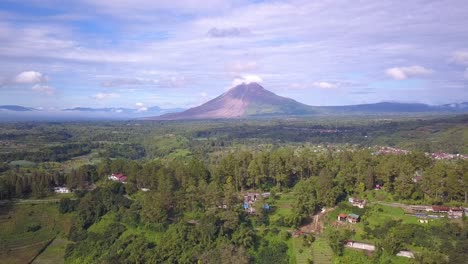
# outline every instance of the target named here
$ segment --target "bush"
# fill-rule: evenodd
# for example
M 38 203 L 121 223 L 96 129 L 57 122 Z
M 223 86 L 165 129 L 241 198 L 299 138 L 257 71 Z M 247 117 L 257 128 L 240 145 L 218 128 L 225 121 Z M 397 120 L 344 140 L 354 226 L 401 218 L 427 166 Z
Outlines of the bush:
M 69 198 L 61 198 L 58 206 L 59 208 L 59 212 L 63 214 L 74 211 L 75 210 L 78 203 L 78 200 L 72 200 Z
M 272 229 L 271 227 L 271 232 L 276 235 L 279 234 L 280 230 L 278 228 L 274 227 Z
M 41 224 L 39 223 L 32 223 L 28 225 L 27 228 L 27 232 L 35 232 L 41 229 Z
M 308 246 L 308 245 L 313 243 L 315 241 L 315 237 L 312 235 L 304 235 L 303 238 L 303 245 L 304 247 Z
M 286 226 L 285 224 L 285 220 L 284 216 L 280 215 L 282 216 L 279 216 L 276 220 L 275 218 L 274 225 L 281 226 Z
M 286 244 L 282 242 L 274 242 L 267 246 L 263 246 L 260 248 L 256 257 L 256 263 L 261 264 L 269 264 L 273 263 L 278 264 L 285 264 L 289 263 L 289 258 L 287 254 L 287 252 L 288 248 Z
M 281 239 L 286 240 L 288 240 L 291 236 L 291 235 L 288 231 L 284 230 L 280 232 L 280 235 Z

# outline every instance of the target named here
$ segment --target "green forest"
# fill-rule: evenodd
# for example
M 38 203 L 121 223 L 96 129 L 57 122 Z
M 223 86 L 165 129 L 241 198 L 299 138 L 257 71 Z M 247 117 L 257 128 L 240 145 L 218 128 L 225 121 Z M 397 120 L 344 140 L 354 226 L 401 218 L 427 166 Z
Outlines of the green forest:
M 466 216 L 453 220 L 438 213 L 424 225 L 417 216 L 408 214 L 409 206 L 438 206 L 452 208 L 468 207 L 468 158 L 468 116 L 462 116 L 357 118 L 349 117 L 335 120 L 315 119 L 170 122 L 166 121 L 86 122 L 52 123 L 0 123 L 0 230 L 5 236 L 0 237 L 0 256 L 11 263 L 23 263 L 14 257 L 31 237 L 37 240 L 37 253 L 24 263 L 46 261 L 56 251 L 63 263 L 461 263 L 468 258 L 468 234 Z M 348 241 L 358 241 L 375 245 L 375 250 L 368 252 L 344 247 Z M 360 215 L 360 223 L 336 223 L 340 213 Z M 250 205 L 253 209 L 247 210 L 245 205 L 246 193 L 264 193 Z M 368 202 L 364 208 L 352 207 L 348 200 L 352 197 L 364 199 Z M 110 180 L 109 175 L 120 172 L 128 177 L 124 182 Z M 436 159 L 430 153 L 450 153 L 452 158 Z M 72 193 L 61 194 L 53 192 L 55 187 L 66 187 Z M 12 221 L 22 214 L 29 215 L 30 222 Z M 395 256 L 401 251 L 414 252 L 413 258 Z M 382 147 L 403 151 L 381 152 Z

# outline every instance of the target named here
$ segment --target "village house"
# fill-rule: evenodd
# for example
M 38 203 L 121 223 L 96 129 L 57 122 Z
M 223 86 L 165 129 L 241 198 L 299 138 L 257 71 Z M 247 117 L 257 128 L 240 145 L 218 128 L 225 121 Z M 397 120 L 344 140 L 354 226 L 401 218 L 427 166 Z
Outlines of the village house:
M 54 192 L 57 193 L 69 193 L 71 192 L 69 188 L 65 187 L 54 187 Z
M 247 213 L 251 214 L 255 214 L 256 212 L 255 208 L 252 206 L 248 204 L 250 203 L 244 203 L 244 208 Z
M 380 147 L 380 149 L 375 153 L 378 155 L 385 155 L 389 154 L 396 155 L 406 155 L 410 153 L 408 150 L 398 149 L 399 148 L 385 147 Z
M 347 214 L 342 213 L 341 212 L 338 216 L 337 220 L 341 222 L 345 222 L 347 219 Z
M 432 211 L 438 213 L 448 213 L 450 210 L 450 208 L 445 206 L 432 206 Z
M 250 204 L 254 203 L 260 196 L 260 194 L 258 193 L 248 193 L 244 194 L 244 202 Z
M 449 212 L 448 213 L 449 217 L 452 218 L 459 218 L 463 217 L 464 212 L 463 208 L 459 207 L 454 207 L 456 208 L 450 208 Z
M 108 177 L 108 179 L 114 181 L 124 183 L 126 183 L 127 179 L 127 175 L 126 177 L 123 173 L 113 173 L 112 175 Z
M 352 213 L 350 214 L 348 214 L 347 217 L 347 221 L 350 223 L 355 223 L 359 222 L 360 218 L 360 216 L 356 214 Z
M 425 153 L 426 155 L 436 160 L 443 160 L 460 159 L 468 159 L 468 155 L 455 154 L 451 154 L 442 152 L 436 152 L 434 153 Z
M 401 251 L 396 254 L 398 256 L 409 258 L 413 258 L 415 257 L 413 252 L 409 251 Z
M 366 200 L 364 200 L 353 198 L 349 198 L 349 201 L 352 205 L 360 208 L 364 208 L 366 204 Z
M 371 244 L 369 244 L 353 241 L 347 241 L 345 245 L 345 247 L 370 251 L 374 251 L 375 250 L 375 246 Z
M 251 194 L 250 192 L 244 194 L 244 203 L 243 208 L 244 206 L 245 211 L 251 214 L 255 214 L 256 212 L 255 208 L 253 206 L 254 203 L 261 197 L 265 199 L 269 197 L 271 194 L 268 192 L 260 194 L 261 193 L 252 192 Z M 265 210 L 270 210 L 270 206 L 267 204 L 263 206 Z

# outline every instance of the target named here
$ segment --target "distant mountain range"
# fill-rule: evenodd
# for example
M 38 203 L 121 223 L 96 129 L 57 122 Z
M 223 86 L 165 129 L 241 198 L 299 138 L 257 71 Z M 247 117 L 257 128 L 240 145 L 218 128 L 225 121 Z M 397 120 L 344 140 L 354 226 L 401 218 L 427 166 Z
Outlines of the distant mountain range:
M 32 111 L 36 111 L 37 109 L 26 107 L 15 105 L 0 105 L 0 112 L 1 110 L 8 111 L 15 111 L 19 112 Z
M 439 105 L 431 105 L 416 103 L 407 103 L 385 102 L 370 104 L 364 104 L 344 106 L 312 106 L 301 103 L 289 98 L 279 96 L 267 90 L 257 83 L 244 84 L 232 88 L 221 95 L 199 106 L 185 110 L 180 108 L 164 109 L 157 106 L 137 109 L 117 107 L 113 108 L 96 108 L 78 107 L 54 111 L 40 110 L 33 108 L 15 105 L 6 105 L 0 106 L 0 120 L 15 121 L 38 120 L 87 120 L 91 119 L 112 120 L 144 119 L 155 120 L 180 120 L 203 119 L 224 119 L 291 116 L 306 116 L 371 115 L 417 113 L 468 113 L 468 102 Z
M 16 105 L 0 105 L 0 121 L 57 121 L 80 120 L 122 120 L 137 119 L 154 115 L 161 115 L 166 113 L 179 112 L 185 110 L 180 108 L 164 109 L 157 106 L 137 109 L 119 107 L 101 108 L 78 107 L 58 110 L 43 110 Z
M 157 106 L 153 106 L 155 107 L 150 107 L 143 110 L 128 108 L 94 108 L 78 107 L 66 109 L 63 109 L 63 111 L 87 112 L 97 112 L 112 113 L 133 114 L 140 115 L 161 114 L 175 112 L 180 112 L 186 110 L 181 108 L 163 109 Z
M 257 83 L 244 84 L 232 88 L 221 95 L 199 106 L 177 113 L 171 113 L 149 118 L 159 120 L 175 120 L 208 119 L 243 118 L 269 116 L 293 116 L 316 115 L 338 115 L 363 114 L 406 113 L 453 112 L 468 112 L 468 102 L 433 106 L 424 104 L 412 103 L 398 103 L 386 102 L 370 104 L 365 104 L 345 106 L 311 106 L 301 103 L 289 98 L 279 96 L 267 90 Z

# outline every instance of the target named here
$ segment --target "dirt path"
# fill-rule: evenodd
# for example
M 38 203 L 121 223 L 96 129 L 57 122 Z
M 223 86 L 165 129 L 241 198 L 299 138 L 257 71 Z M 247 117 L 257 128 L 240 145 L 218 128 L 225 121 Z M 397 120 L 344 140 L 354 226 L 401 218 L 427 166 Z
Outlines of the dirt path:
M 323 232 L 324 226 L 324 219 L 328 213 L 334 210 L 336 208 L 328 208 L 321 212 L 313 216 L 310 222 L 300 228 L 301 231 L 305 233 L 310 233 L 319 234 Z
M 40 204 L 55 203 L 59 203 L 60 201 L 60 199 L 16 199 L 12 200 L 2 200 L 0 201 L 0 205 L 11 204 Z M 73 197 L 69 199 L 72 200 L 77 200 L 77 198 Z
M 5 204 L 11 204 L 9 203 L 18 204 L 35 204 L 52 203 L 56 203 L 60 202 L 60 199 L 53 199 L 35 200 L 31 200 L 27 199 L 25 200 L 20 199 L 16 200 L 4 200 L 0 201 L 0 205 Z

